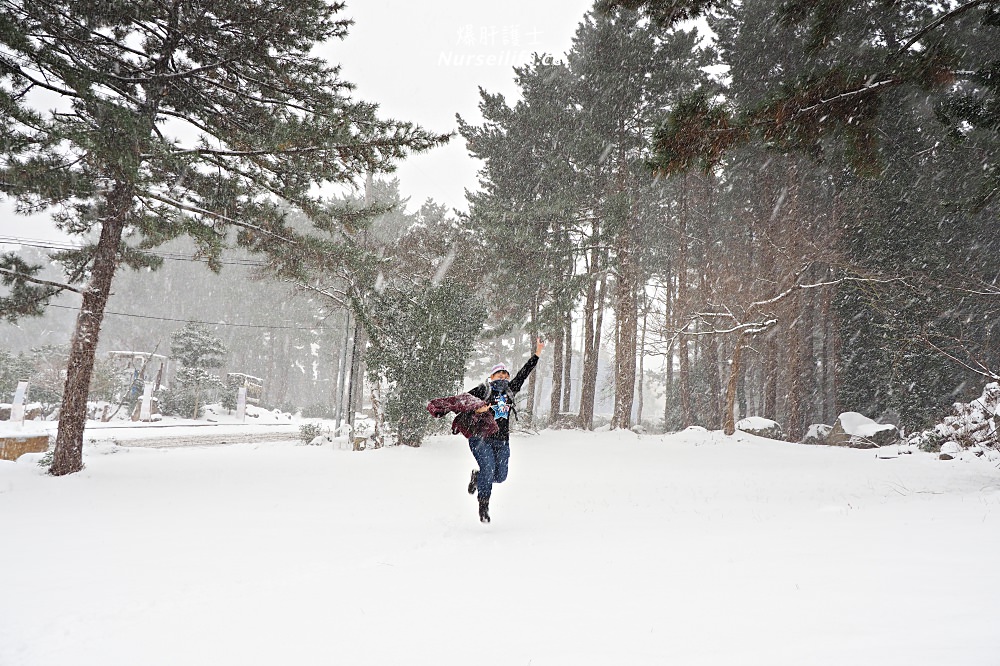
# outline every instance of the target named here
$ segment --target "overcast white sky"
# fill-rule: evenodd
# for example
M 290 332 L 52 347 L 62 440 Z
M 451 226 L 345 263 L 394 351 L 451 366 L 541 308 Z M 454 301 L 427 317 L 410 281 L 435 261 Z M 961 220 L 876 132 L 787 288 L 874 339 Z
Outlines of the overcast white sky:
M 445 133 L 457 130 L 456 112 L 469 121 L 478 121 L 478 86 L 511 97 L 516 94 L 512 68 L 529 60 L 532 52 L 548 53 L 561 58 L 569 48 L 577 25 L 592 5 L 594 0 L 559 0 L 551 3 L 534 0 L 508 0 L 502 3 L 485 3 L 462 0 L 435 0 L 423 3 L 397 1 L 349 0 L 344 15 L 356 21 L 347 38 L 320 51 L 329 61 L 341 64 L 343 78 L 357 85 L 356 97 L 380 104 L 382 116 L 417 123 L 432 131 Z M 475 189 L 480 163 L 469 156 L 461 137 L 455 137 L 448 145 L 405 160 L 396 173 L 404 196 L 410 197 L 410 209 L 415 209 L 428 197 L 451 208 L 465 209 L 465 189 Z M 64 238 L 45 215 L 28 218 L 14 215 L 12 206 L 0 199 L 0 235 L 45 239 Z
M 467 120 L 478 120 L 478 86 L 510 97 L 515 94 L 512 67 L 528 61 L 532 52 L 548 53 L 560 57 L 569 50 L 575 29 L 594 0 L 510 0 L 500 3 L 470 2 L 466 0 L 436 0 L 424 3 L 348 0 L 346 13 L 356 21 L 346 40 L 331 47 L 330 60 L 342 63 L 344 78 L 356 84 L 358 98 L 379 103 L 385 116 L 412 121 L 438 133 L 457 130 L 456 112 Z M 411 197 L 410 208 L 418 207 L 427 197 L 453 208 L 465 208 L 464 189 L 475 189 L 479 162 L 468 156 L 462 137 L 455 137 L 447 146 L 407 159 L 396 172 L 404 195 Z

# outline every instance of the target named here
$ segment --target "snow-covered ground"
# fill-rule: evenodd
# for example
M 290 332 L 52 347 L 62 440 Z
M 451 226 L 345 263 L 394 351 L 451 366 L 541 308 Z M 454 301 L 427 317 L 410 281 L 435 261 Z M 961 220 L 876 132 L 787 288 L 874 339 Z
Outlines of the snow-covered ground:
M 89 446 L 84 472 L 64 478 L 47 477 L 33 453 L 0 465 L 0 662 L 3 666 L 332 664 L 523 665 L 760 665 L 995 666 L 1000 662 L 1000 564 L 1000 470 L 985 458 L 944 461 L 924 452 L 881 460 L 873 451 L 796 445 L 753 437 L 692 430 L 664 436 L 564 431 L 514 436 L 510 480 L 495 489 L 489 526 L 478 523 L 475 502 L 464 490 L 474 461 L 463 438 L 433 437 L 421 448 L 353 452 L 283 443 L 164 449 Z

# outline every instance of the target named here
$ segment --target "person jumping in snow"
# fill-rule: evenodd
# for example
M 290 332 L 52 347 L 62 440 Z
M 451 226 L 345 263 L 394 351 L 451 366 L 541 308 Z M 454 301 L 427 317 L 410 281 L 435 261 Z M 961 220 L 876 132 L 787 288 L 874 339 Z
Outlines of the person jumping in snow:
M 514 397 L 537 364 L 544 345 L 540 338 L 534 353 L 512 379 L 506 365 L 500 362 L 491 369 L 489 380 L 471 389 L 468 393 L 488 403 L 476 411 L 483 414 L 491 408 L 498 427 L 498 432 L 488 437 L 474 436 L 469 437 L 469 446 L 479 466 L 479 470 L 473 470 L 467 491 L 471 495 L 478 491 L 479 517 L 482 522 L 490 523 L 489 504 L 493 484 L 506 481 L 510 456 L 509 435 L 509 423 L 510 413 L 514 408 Z

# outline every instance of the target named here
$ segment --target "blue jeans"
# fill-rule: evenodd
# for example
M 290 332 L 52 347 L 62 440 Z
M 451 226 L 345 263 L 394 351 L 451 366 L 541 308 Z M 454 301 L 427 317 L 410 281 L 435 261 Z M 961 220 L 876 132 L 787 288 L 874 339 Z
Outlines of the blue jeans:
M 469 446 L 479 466 L 479 471 L 477 485 L 479 499 L 488 499 L 491 494 L 493 483 L 502 483 L 507 478 L 510 453 L 509 440 L 483 438 L 474 436 L 469 438 Z

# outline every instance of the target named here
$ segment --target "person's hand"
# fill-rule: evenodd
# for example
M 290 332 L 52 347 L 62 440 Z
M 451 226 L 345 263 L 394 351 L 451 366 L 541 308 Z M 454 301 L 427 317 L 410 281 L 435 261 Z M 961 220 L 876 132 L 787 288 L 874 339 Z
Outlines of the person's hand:
M 539 337 L 536 344 L 535 355 L 540 356 L 544 347 L 544 341 Z
M 475 410 L 475 413 L 483 413 L 489 410 L 491 406 L 487 405 L 485 405 Z

